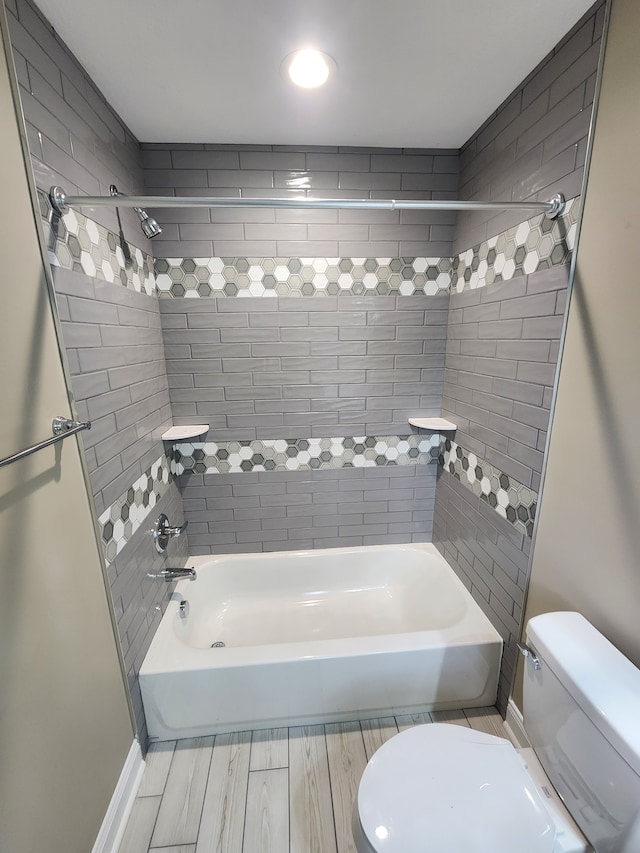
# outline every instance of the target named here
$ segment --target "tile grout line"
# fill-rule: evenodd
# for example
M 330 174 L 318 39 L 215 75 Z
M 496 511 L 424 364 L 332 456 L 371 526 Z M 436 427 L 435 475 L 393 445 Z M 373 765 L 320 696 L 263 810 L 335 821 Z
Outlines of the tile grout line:
M 177 741 L 174 741 L 174 746 L 171 759 L 164 783 L 162 792 L 160 796 L 160 802 L 152 830 L 149 837 L 149 845 L 147 853 L 153 848 L 151 847 L 156 825 L 161 811 L 171 768 L 175 757 Z
M 338 853 L 339 848 L 335 815 L 335 810 L 330 768 L 328 756 L 328 747 L 327 740 L 326 725 L 322 724 L 326 761 L 326 769 L 329 787 L 329 794 L 331 805 L 331 813 L 336 853 Z
M 207 788 L 208 788 L 214 751 L 216 744 L 217 738 L 214 734 L 213 740 L 209 765 L 207 772 L 207 777 L 203 796 L 202 807 L 198 824 L 198 830 L 196 836 L 195 848 L 194 853 L 197 849 L 200 838 L 200 832 L 206 798 Z
M 289 834 L 289 853 L 293 853 L 291 850 L 291 844 L 292 828 L 291 824 L 292 814 L 291 778 L 290 757 L 288 758 L 288 765 L 287 769 L 288 785 L 287 793 L 288 801 Z M 287 727 L 287 744 L 288 756 L 289 756 L 290 746 L 290 733 L 291 727 Z
M 160 796 L 160 800 L 151 832 L 149 836 L 149 845 L 147 849 L 147 853 L 151 850 L 151 845 L 160 813 L 162 807 L 164 794 L 164 789 L 163 794 Z M 165 789 L 166 787 L 166 781 L 165 783 Z
M 291 804 L 291 786 L 290 763 L 290 729 L 288 726 L 287 731 L 287 799 L 288 821 L 288 851 L 291 853 L 291 815 L 292 811 Z
M 247 778 L 245 792 L 245 804 L 241 844 L 239 853 L 244 852 L 244 844 L 246 833 L 248 806 L 248 799 L 249 781 L 251 777 L 251 770 L 249 769 L 247 773 Z M 250 768 L 251 758 L 251 751 L 252 741 L 251 741 L 249 753 L 249 768 Z M 252 772 L 258 772 L 257 770 Z

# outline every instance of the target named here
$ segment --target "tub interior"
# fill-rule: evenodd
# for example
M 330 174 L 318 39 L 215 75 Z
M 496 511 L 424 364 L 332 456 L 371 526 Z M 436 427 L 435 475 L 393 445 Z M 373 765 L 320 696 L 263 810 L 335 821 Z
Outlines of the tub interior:
M 180 641 L 193 648 L 209 648 L 217 642 L 228 647 L 259 646 L 292 642 L 339 639 L 446 629 L 462 617 L 466 604 L 463 591 L 452 585 L 447 566 L 438 562 L 425 564 L 424 556 L 410 548 L 399 547 L 377 552 L 360 550 L 251 556 L 235 560 L 211 559 L 199 567 L 197 581 L 181 585 L 176 597 L 190 602 L 186 619 L 174 618 L 174 629 Z

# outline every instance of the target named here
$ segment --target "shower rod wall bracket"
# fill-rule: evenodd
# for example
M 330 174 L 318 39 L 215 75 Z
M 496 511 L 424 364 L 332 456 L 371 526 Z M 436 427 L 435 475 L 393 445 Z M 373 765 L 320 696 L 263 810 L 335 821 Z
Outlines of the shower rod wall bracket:
M 552 197 L 549 202 L 549 209 L 547 212 L 547 218 L 554 219 L 563 214 L 566 206 L 566 201 L 565 197 L 562 193 L 558 193 Z
M 551 220 L 556 218 L 564 212 L 565 198 L 560 192 L 546 202 L 524 201 L 404 200 L 391 199 L 379 200 L 367 199 L 261 198 L 181 197 L 165 196 L 68 196 L 60 186 L 52 186 L 50 192 L 50 201 L 55 211 L 62 216 L 70 207 L 85 206 L 113 206 L 135 208 L 219 208 L 228 207 L 320 209 L 425 210 L 528 210 L 546 214 Z
M 63 189 L 60 186 L 56 185 L 50 188 L 49 198 L 52 206 L 56 213 L 61 216 L 65 214 L 69 209 L 66 200 L 67 196 Z

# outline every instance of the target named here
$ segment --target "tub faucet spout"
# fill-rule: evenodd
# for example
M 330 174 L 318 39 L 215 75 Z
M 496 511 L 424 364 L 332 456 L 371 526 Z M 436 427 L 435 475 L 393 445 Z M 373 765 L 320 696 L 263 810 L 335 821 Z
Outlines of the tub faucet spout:
M 195 568 L 183 567 L 185 568 L 168 568 L 153 572 L 148 573 L 148 577 L 155 579 L 162 579 L 168 582 L 175 580 L 186 578 L 194 580 L 198 577 Z

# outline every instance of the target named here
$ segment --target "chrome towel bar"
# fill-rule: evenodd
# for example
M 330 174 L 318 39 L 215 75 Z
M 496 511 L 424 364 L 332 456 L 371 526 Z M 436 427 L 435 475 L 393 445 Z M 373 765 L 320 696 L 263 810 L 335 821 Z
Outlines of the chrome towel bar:
M 60 416 L 53 419 L 52 424 L 53 436 L 52 437 L 19 452 L 0 460 L 0 467 L 5 466 L 24 458 L 40 450 L 50 446 L 67 437 L 83 430 L 87 430 L 91 429 L 91 422 L 76 422 Z

